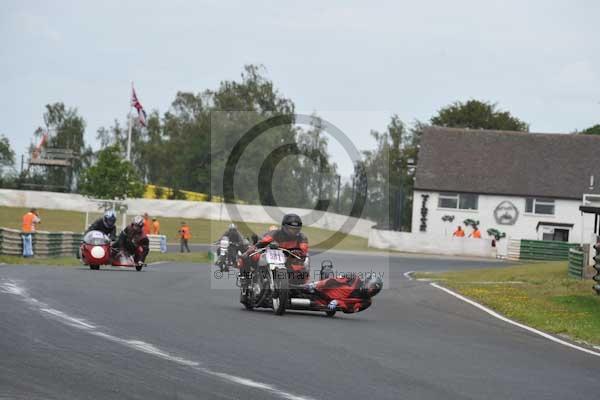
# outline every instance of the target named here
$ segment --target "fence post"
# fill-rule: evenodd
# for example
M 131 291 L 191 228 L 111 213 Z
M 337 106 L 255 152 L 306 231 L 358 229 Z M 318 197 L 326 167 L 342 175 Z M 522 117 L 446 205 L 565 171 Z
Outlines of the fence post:
M 596 242 L 594 246 L 594 248 L 596 252 L 595 256 L 593 257 L 594 261 L 594 266 L 593 266 L 596 271 L 596 273 L 594 277 L 593 278 L 596 283 L 593 287 L 593 288 L 598 295 L 600 295 L 600 236 L 596 236 Z

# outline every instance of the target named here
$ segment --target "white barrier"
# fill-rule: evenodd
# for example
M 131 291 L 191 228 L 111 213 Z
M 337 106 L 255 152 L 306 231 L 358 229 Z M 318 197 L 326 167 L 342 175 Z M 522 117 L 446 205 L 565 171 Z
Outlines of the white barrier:
M 387 231 L 372 229 L 370 232 L 368 246 L 374 248 L 395 250 L 405 252 L 443 255 L 462 256 L 470 256 L 490 258 L 496 258 L 497 254 L 497 248 L 492 247 L 491 239 L 458 238 L 452 237 L 438 236 L 422 233 L 414 233 L 391 231 Z
M 153 216 L 195 219 L 199 218 L 219 221 L 242 220 L 246 222 L 271 224 L 279 223 L 283 212 L 295 212 L 303 218 L 305 226 L 334 231 L 340 231 L 368 239 L 371 228 L 375 223 L 369 220 L 327 212 L 317 212 L 309 209 L 285 208 L 251 205 L 235 205 L 219 203 L 175 200 L 127 199 L 128 215 L 148 213 Z M 58 209 L 84 212 L 96 209 L 97 205 L 81 195 L 49 192 L 0 189 L 0 206 L 16 207 Z
M 147 235 L 149 240 L 149 250 L 152 252 L 159 252 L 163 253 L 167 252 L 167 237 L 164 235 Z

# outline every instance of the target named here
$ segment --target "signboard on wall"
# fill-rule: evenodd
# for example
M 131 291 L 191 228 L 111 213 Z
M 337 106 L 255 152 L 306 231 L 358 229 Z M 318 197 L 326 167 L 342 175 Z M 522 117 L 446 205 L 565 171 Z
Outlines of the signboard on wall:
M 514 225 L 517 221 L 519 216 L 519 212 L 516 206 L 512 202 L 505 200 L 498 204 L 494 210 L 494 217 L 497 224 L 502 225 Z

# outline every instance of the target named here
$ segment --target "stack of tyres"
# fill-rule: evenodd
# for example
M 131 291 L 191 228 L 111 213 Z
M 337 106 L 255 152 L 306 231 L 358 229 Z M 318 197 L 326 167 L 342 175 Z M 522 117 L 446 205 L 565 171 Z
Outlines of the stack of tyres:
M 600 236 L 597 236 L 596 240 L 596 244 L 594 245 L 595 253 L 596 253 L 594 257 L 593 256 L 594 262 L 594 269 L 596 270 L 596 274 L 593 278 L 595 282 L 593 288 L 598 295 L 600 295 Z

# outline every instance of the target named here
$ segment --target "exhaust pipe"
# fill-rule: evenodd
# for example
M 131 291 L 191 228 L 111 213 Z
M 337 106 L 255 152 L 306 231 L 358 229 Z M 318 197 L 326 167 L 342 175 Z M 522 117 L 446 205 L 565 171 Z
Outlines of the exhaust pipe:
M 292 298 L 291 301 L 291 306 L 294 307 L 310 308 L 311 304 L 311 300 L 310 299 L 300 298 Z

